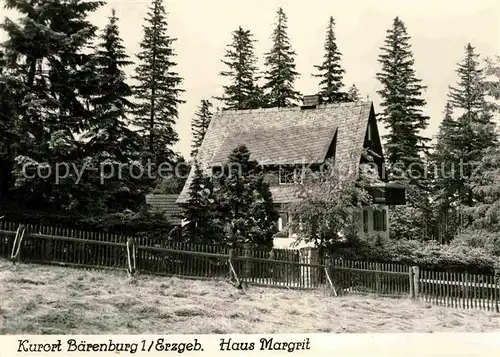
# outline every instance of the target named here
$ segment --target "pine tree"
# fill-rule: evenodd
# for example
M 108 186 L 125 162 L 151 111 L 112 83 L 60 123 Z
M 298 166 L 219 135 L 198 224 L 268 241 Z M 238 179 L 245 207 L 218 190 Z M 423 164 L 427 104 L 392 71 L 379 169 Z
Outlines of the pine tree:
M 214 198 L 214 189 L 212 181 L 209 177 L 205 176 L 198 163 L 195 161 L 193 179 L 190 186 L 189 193 L 189 198 L 183 209 L 183 218 L 187 223 L 183 230 L 183 235 L 185 239 L 191 242 L 196 242 L 213 243 L 219 241 L 224 235 L 222 222 L 216 209 L 216 202 Z
M 253 36 L 249 30 L 244 30 L 241 26 L 232 33 L 232 41 L 227 47 L 225 57 L 222 61 L 229 69 L 220 72 L 221 76 L 226 77 L 230 80 L 230 84 L 224 86 L 224 95 L 215 99 L 221 100 L 225 105 L 224 109 L 253 109 L 261 107 L 260 88 L 257 83 L 258 80 L 256 63 L 257 59 L 254 53 L 254 41 Z
M 422 109 L 427 103 L 421 96 L 426 87 L 421 84 L 421 80 L 416 77 L 414 68 L 414 61 L 409 42 L 410 38 L 403 22 L 397 16 L 393 22 L 392 28 L 388 30 L 384 46 L 380 48 L 382 52 L 378 60 L 382 66 L 381 72 L 377 73 L 377 78 L 382 85 L 382 89 L 377 92 L 382 98 L 381 105 L 382 109 L 379 118 L 385 125 L 389 132 L 385 137 L 387 141 L 386 146 L 389 165 L 397 166 L 406 172 L 411 164 L 421 165 L 421 155 L 425 150 L 428 139 L 421 136 L 419 132 L 427 127 L 429 118 L 422 114 Z
M 347 96 L 347 100 L 351 102 L 357 102 L 361 101 L 361 96 L 359 91 L 355 84 L 354 84 L 348 89 Z
M 195 113 L 195 117 L 192 122 L 191 128 L 192 134 L 192 143 L 191 158 L 197 158 L 198 150 L 202 143 L 206 132 L 210 123 L 211 119 L 213 115 L 211 111 L 212 105 L 210 101 L 206 100 L 202 100 L 197 113 Z
M 342 87 L 344 86 L 342 81 L 345 71 L 341 66 L 340 62 L 341 58 L 341 54 L 337 46 L 334 30 L 335 21 L 333 17 L 330 17 L 327 29 L 326 39 L 324 47 L 325 52 L 323 64 L 314 66 L 320 73 L 313 76 L 321 78 L 319 85 L 320 85 L 320 89 L 319 94 L 325 103 L 337 103 L 346 101 L 346 94 L 341 91 Z
M 265 78 L 266 82 L 263 87 L 266 94 L 266 99 L 268 107 L 290 107 L 295 105 L 300 99 L 300 93 L 294 89 L 294 83 L 299 74 L 296 70 L 296 66 L 294 58 L 296 54 L 290 44 L 287 32 L 287 17 L 282 8 L 279 8 L 278 13 L 276 26 L 271 37 L 273 44 L 272 48 L 265 56 L 265 64 L 267 68 L 265 72 Z
M 249 242 L 258 245 L 272 245 L 272 237 L 276 230 L 276 223 L 278 219 L 278 214 L 274 207 L 269 185 L 265 182 L 261 168 L 255 160 L 250 160 L 250 153 L 246 147 L 241 145 L 230 154 L 226 165 L 222 169 L 223 174 L 219 179 L 218 183 L 219 189 L 216 193 L 216 199 L 218 210 L 223 218 L 225 227 L 229 227 L 228 243 L 233 244 L 239 242 Z
M 118 27 L 118 18 L 114 9 L 113 9 L 108 23 L 102 32 L 96 51 L 96 68 L 100 85 L 97 92 L 92 96 L 91 101 L 93 107 L 94 117 L 91 122 L 90 129 L 85 136 L 88 140 L 86 147 L 86 152 L 92 159 L 94 165 L 98 166 L 104 162 L 108 163 L 106 169 L 113 167 L 113 175 L 105 182 L 105 187 L 109 189 L 110 199 L 107 203 L 117 210 L 122 209 L 121 204 L 127 206 L 130 202 L 121 202 L 116 199 L 117 195 L 126 196 L 117 192 L 127 192 L 132 196 L 139 194 L 141 187 L 136 187 L 137 181 L 131 179 L 129 173 L 130 164 L 138 161 L 141 147 L 140 137 L 136 132 L 129 128 L 130 124 L 128 116 L 134 106 L 130 100 L 132 93 L 131 87 L 127 84 L 124 69 L 132 64 L 125 51 Z M 121 170 L 120 165 L 126 165 L 126 170 Z
M 178 115 L 178 106 L 185 102 L 179 98 L 184 90 L 179 87 L 183 80 L 175 70 L 177 64 L 174 60 L 175 53 L 172 45 L 177 39 L 169 36 L 167 27 L 166 12 L 163 0 L 153 0 L 146 19 L 147 24 L 143 27 L 144 31 L 144 36 L 140 46 L 142 51 L 138 54 L 139 64 L 135 71 L 135 78 L 138 83 L 134 91 L 138 104 L 135 123 L 140 129 L 141 134 L 145 140 L 145 146 L 156 161 L 163 161 L 172 162 L 175 154 L 172 148 L 179 140 L 178 135 L 174 128 Z

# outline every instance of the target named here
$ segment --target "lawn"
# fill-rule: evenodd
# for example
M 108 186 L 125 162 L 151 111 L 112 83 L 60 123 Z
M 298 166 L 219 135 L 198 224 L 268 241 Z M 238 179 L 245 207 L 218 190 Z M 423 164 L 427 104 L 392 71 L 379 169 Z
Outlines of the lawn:
M 328 291 L 293 291 L 285 289 L 250 287 L 243 292 L 224 281 L 202 281 L 139 275 L 131 280 L 123 271 L 87 271 L 69 268 L 23 264 L 13 266 L 11 262 L 0 259 L 0 334 L 180 334 L 272 333 L 303 333 L 326 332 L 338 333 L 371 332 L 482 332 L 500 330 L 500 315 L 488 312 L 439 307 L 415 300 L 384 298 L 369 296 L 332 297 Z

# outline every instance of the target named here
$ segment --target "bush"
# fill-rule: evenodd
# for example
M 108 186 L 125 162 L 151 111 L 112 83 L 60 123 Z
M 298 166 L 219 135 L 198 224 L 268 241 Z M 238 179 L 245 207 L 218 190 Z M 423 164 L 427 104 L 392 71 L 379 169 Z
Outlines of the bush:
M 490 253 L 500 258 L 500 232 L 492 232 L 481 229 L 469 229 L 458 234 L 455 239 L 451 243 L 451 245 L 456 246 L 464 246 L 474 248 L 481 248 Z
M 449 245 L 441 244 L 435 241 L 397 240 L 386 239 L 376 235 L 370 235 L 362 237 L 350 235 L 345 242 L 329 249 L 330 256 L 338 258 L 386 263 L 399 263 L 418 266 L 423 269 L 439 271 L 445 271 L 466 272 L 480 274 L 492 274 L 496 269 L 500 269 L 500 259 L 489 251 L 481 247 L 472 247 L 458 242 Z

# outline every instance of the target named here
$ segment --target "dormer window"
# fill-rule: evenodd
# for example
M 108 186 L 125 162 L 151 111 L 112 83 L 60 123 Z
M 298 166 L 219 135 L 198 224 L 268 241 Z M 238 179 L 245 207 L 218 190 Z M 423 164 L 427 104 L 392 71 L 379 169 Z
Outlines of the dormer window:
M 303 180 L 303 172 L 302 167 L 288 166 L 280 166 L 279 173 L 279 182 L 281 185 L 292 184 L 301 184 Z

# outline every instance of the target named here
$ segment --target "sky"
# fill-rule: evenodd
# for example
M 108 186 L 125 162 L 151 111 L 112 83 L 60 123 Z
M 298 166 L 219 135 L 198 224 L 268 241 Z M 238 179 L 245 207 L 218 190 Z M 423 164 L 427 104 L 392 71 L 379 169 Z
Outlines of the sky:
M 406 25 L 415 61 L 416 74 L 428 88 L 423 96 L 428 101 L 423 113 L 431 117 L 428 129 L 422 133 L 431 138 L 439 127 L 448 92 L 448 86 L 456 84 L 457 78 L 455 70 L 464 55 L 464 48 L 469 41 L 483 58 L 500 55 L 500 0 L 311 0 L 254 0 L 250 1 L 234 0 L 164 0 L 168 13 L 169 35 L 177 39 L 174 45 L 178 65 L 176 69 L 184 80 L 182 84 L 184 104 L 179 107 L 179 116 L 176 127 L 180 140 L 175 148 L 188 159 L 191 145 L 191 121 L 201 100 L 208 99 L 222 94 L 222 85 L 227 82 L 218 73 L 225 68 L 221 61 L 227 45 L 231 40 L 231 32 L 241 26 L 252 31 L 256 40 L 255 50 L 259 60 L 259 66 L 262 70 L 264 55 L 271 47 L 270 37 L 275 24 L 277 8 L 282 7 L 288 18 L 288 32 L 292 47 L 297 54 L 295 58 L 298 72 L 302 74 L 296 81 L 296 89 L 305 94 L 313 94 L 318 92 L 318 79 L 311 75 L 315 72 L 314 65 L 321 64 L 327 23 L 331 15 L 336 21 L 335 32 L 339 49 L 342 54 L 342 65 L 345 70 L 344 81 L 346 88 L 355 83 L 364 98 L 368 96 L 374 103 L 376 113 L 380 110 L 380 99 L 376 92 L 381 87 L 375 77 L 381 66 L 377 60 L 388 29 L 392 26 L 393 19 L 398 16 Z M 135 61 L 142 35 L 142 26 L 151 0 L 112 0 L 90 17 L 92 22 L 102 28 L 106 23 L 113 7 L 117 12 L 121 34 L 128 53 Z M 0 19 L 8 16 L 14 19 L 16 14 L 1 8 Z M 0 41 L 6 40 L 5 34 L 0 32 Z M 126 71 L 131 74 L 134 67 L 129 67 Z

